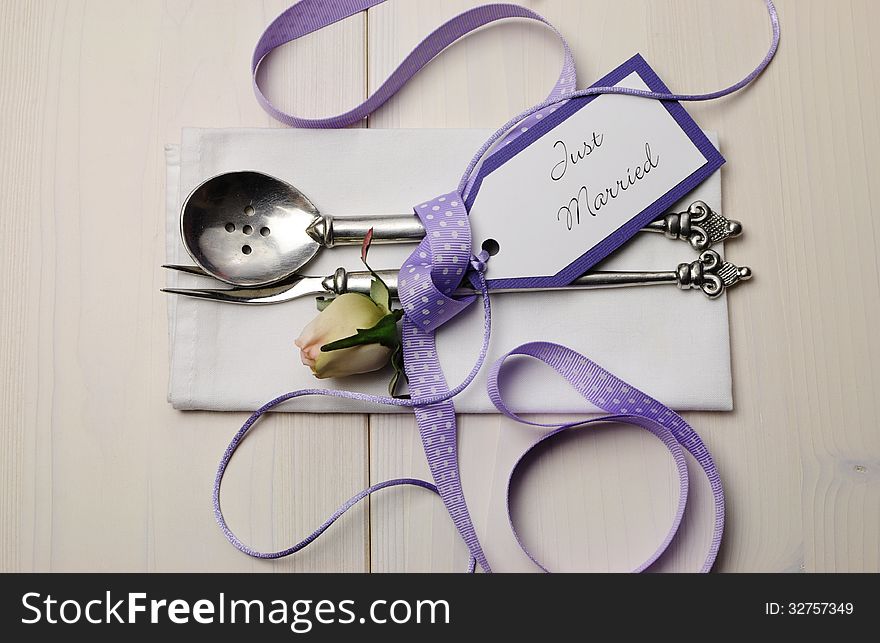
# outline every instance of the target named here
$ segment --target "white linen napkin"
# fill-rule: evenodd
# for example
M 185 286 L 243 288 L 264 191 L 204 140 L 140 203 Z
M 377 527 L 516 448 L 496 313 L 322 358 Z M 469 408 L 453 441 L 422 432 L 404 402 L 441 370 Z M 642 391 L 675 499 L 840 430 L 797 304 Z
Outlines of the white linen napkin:
M 491 132 L 484 130 L 330 130 L 185 129 L 180 146 L 167 146 L 167 262 L 192 263 L 179 238 L 180 199 L 205 179 L 223 172 L 250 169 L 280 177 L 301 189 L 322 212 L 336 215 L 409 213 L 415 203 L 455 187 L 469 159 Z M 507 294 L 492 297 L 493 327 L 488 364 L 521 343 L 542 340 L 568 345 L 676 410 L 730 410 L 732 406 L 727 296 L 710 302 L 698 291 L 682 292 L 671 285 L 602 291 Z M 281 393 L 302 388 L 335 388 L 383 394 L 390 375 L 387 371 L 337 380 L 316 380 L 301 362 L 293 341 L 317 312 L 313 298 L 269 306 L 236 306 L 169 295 L 170 379 L 169 400 L 176 409 L 251 411 Z M 505 378 L 511 406 L 519 412 L 574 412 L 596 410 L 544 365 L 523 361 L 514 365 L 518 376 Z M 438 348 L 448 381 L 453 387 L 471 371 L 482 337 L 482 307 L 476 304 L 439 331 Z M 640 234 L 601 266 L 605 269 L 673 270 L 679 262 L 696 260 L 696 253 L 685 243 L 654 234 Z M 320 412 L 390 412 L 397 409 L 316 395 L 289 402 L 282 410 Z M 358 247 L 326 248 L 303 272 L 328 276 L 339 266 L 359 271 Z M 486 370 L 454 401 L 459 412 L 479 413 L 495 411 L 485 392 Z M 413 246 L 373 246 L 370 263 L 375 269 L 398 268 Z M 678 205 L 683 209 L 697 198 L 720 210 L 720 172 L 716 174 Z M 191 287 L 219 283 L 169 271 L 168 286 Z

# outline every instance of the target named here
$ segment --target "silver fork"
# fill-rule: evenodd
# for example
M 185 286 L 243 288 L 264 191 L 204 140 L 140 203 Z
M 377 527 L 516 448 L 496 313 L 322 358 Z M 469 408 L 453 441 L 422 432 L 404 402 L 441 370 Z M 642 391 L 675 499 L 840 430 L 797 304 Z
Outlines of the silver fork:
M 726 261 L 714 250 L 705 250 L 695 262 L 679 264 L 675 270 L 651 272 L 641 271 L 597 271 L 588 273 L 565 286 L 546 288 L 490 289 L 491 293 L 561 291 L 657 285 L 677 285 L 681 290 L 700 289 L 710 300 L 719 297 L 725 289 L 751 278 L 753 272 L 747 267 L 738 267 Z M 205 289 L 163 288 L 162 292 L 226 303 L 261 305 L 280 303 L 311 295 L 335 295 L 351 292 L 369 294 L 373 276 L 367 271 L 350 272 L 341 267 L 331 275 L 324 277 L 294 275 L 268 286 L 252 288 L 236 287 L 225 289 Z M 396 298 L 398 271 L 384 270 L 376 272 L 385 282 Z M 165 265 L 166 268 L 200 276 L 210 276 L 195 266 Z M 457 290 L 455 296 L 476 295 L 474 288 L 465 287 Z

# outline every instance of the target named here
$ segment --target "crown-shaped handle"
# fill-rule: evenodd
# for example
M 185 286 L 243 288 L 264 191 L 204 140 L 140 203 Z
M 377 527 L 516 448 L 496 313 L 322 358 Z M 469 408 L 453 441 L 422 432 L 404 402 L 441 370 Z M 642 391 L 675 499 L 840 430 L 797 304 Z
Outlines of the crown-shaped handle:
M 704 201 L 694 201 L 685 212 L 670 213 L 657 222 L 667 238 L 675 240 L 679 239 L 688 241 L 695 250 L 702 251 L 728 238 L 737 237 L 742 234 L 742 226 L 740 222 L 728 219 L 722 215 L 714 211 Z
M 724 290 L 741 281 L 746 281 L 752 277 L 752 270 L 748 267 L 739 267 L 724 260 L 715 250 L 706 250 L 701 253 L 698 260 L 690 263 L 680 263 L 676 271 L 677 284 L 682 290 L 693 289 L 701 289 L 705 295 L 711 299 L 720 297 Z

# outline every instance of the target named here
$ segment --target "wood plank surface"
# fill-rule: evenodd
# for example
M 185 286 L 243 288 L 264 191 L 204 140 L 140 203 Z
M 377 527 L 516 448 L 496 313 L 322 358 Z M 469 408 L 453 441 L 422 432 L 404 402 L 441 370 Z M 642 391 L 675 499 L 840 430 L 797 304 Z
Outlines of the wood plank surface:
M 158 291 L 164 283 L 164 144 L 179 140 L 181 127 L 276 126 L 255 102 L 248 79 L 250 53 L 264 26 L 288 5 L 284 0 L 196 2 L 46 0 L 3 3 L 0 9 L 2 131 L 2 187 L 7 234 L 2 235 L 3 300 L 0 366 L 2 385 L 0 568 L 8 570 L 156 570 L 363 571 L 368 569 L 367 506 L 356 508 L 314 546 L 297 556 L 273 563 L 253 560 L 230 547 L 214 522 L 210 501 L 211 483 L 220 455 L 246 415 L 176 412 L 167 404 L 168 362 L 166 296 Z M 231 527 L 256 548 L 282 548 L 305 536 L 367 482 L 367 424 L 365 416 L 285 415 L 269 418 L 244 445 L 231 466 L 223 498 Z M 268 91 L 280 104 L 306 115 L 343 110 L 364 99 L 365 16 L 358 16 L 278 52 L 265 72 Z
M 747 236 L 728 245 L 730 259 L 753 266 L 758 277 L 730 298 L 735 412 L 687 414 L 714 454 L 726 486 L 728 514 L 724 543 L 716 569 L 723 571 L 880 570 L 880 434 L 876 431 L 880 306 L 877 260 L 878 232 L 872 218 L 879 194 L 870 170 L 880 161 L 878 47 L 869 25 L 880 24 L 880 5 L 866 0 L 834 2 L 778 1 L 783 27 L 782 49 L 768 72 L 749 91 L 721 101 L 687 106 L 701 127 L 718 132 L 728 163 L 722 171 L 726 213 L 745 222 Z M 553 569 L 625 570 L 637 563 L 662 539 L 671 516 L 673 468 L 651 439 L 625 429 L 573 437 L 534 460 L 521 480 L 512 507 L 527 544 Z M 562 30 L 573 48 L 582 88 L 636 52 L 642 53 L 674 91 L 709 91 L 736 82 L 759 61 L 770 39 L 763 3 L 719 0 L 629 0 L 625 2 L 545 0 L 525 3 Z M 491 127 L 547 94 L 561 59 L 561 48 L 550 31 L 525 22 L 487 28 L 448 50 L 370 122 L 371 127 Z M 529 430 L 497 417 L 477 416 L 462 418 L 462 478 L 477 528 L 496 570 L 534 570 L 511 537 L 503 504 L 507 474 L 517 454 L 535 437 Z M 460 570 L 466 556 L 438 501 L 414 490 L 373 501 L 373 570 Z M 410 48 L 436 24 L 479 2 L 445 0 L 436 2 L 388 3 L 370 10 L 368 63 L 371 89 L 377 86 Z M 411 419 L 373 415 L 371 422 L 372 481 L 395 475 L 427 473 Z M 660 570 L 696 569 L 708 543 L 712 498 L 694 466 L 691 475 L 700 485 L 690 503 L 682 533 Z
M 0 4 L 0 186 L 5 202 L 0 249 L 0 396 L 0 570 L 460 571 L 467 556 L 439 500 L 425 491 L 391 489 L 353 510 L 309 549 L 283 561 L 257 562 L 235 551 L 219 533 L 210 510 L 210 485 L 219 456 L 244 415 L 173 411 L 166 403 L 168 352 L 165 300 L 162 296 L 164 145 L 179 139 L 180 127 L 277 127 L 252 98 L 247 66 L 256 38 L 288 0 L 10 0 Z M 876 37 L 880 6 L 871 0 L 778 0 L 784 38 L 777 61 L 749 91 L 721 101 L 687 107 L 702 128 L 718 131 L 726 158 L 723 183 L 726 214 L 745 222 L 748 235 L 729 246 L 730 259 L 753 266 L 757 279 L 730 297 L 735 412 L 687 414 L 714 453 L 725 483 L 729 513 L 719 571 L 880 571 L 880 372 L 880 275 L 877 258 L 880 234 L 872 219 L 880 197 L 872 169 L 880 164 L 880 49 Z M 671 462 L 654 441 L 632 430 L 613 428 L 570 437 L 538 455 L 524 471 L 511 505 L 525 542 L 553 569 L 626 570 L 651 551 L 668 525 L 674 493 Z M 282 548 L 308 533 L 339 504 L 370 481 L 427 473 L 413 419 L 405 416 L 288 414 L 271 418 L 243 446 L 230 471 L 224 501 L 232 527 L 258 548 Z M 762 57 L 769 37 L 762 3 L 725 0 L 531 0 L 524 3 L 548 18 L 571 41 L 582 87 L 635 52 L 641 52 L 674 90 L 711 90 L 736 81 Z M 546 95 L 559 67 L 560 48 L 552 33 L 537 24 L 514 22 L 485 29 L 452 47 L 368 121 L 370 127 L 492 127 Z M 377 87 L 410 49 L 441 21 L 479 3 L 472 0 L 393 0 L 278 51 L 262 73 L 276 103 L 307 117 L 342 112 Z M 460 421 L 463 482 L 478 531 L 497 571 L 533 570 L 510 535 L 503 494 L 510 465 L 537 434 L 498 416 L 465 416 Z M 683 529 L 662 569 L 695 569 L 707 544 L 710 497 L 699 481 Z

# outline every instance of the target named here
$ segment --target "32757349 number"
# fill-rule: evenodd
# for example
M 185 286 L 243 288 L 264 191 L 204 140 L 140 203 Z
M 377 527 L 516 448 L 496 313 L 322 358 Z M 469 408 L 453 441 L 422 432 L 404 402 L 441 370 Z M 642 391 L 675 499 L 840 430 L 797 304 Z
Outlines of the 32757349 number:
M 772 615 L 852 615 L 854 612 L 854 604 L 850 602 L 790 602 L 786 603 L 768 602 L 765 605 L 765 615 Z

